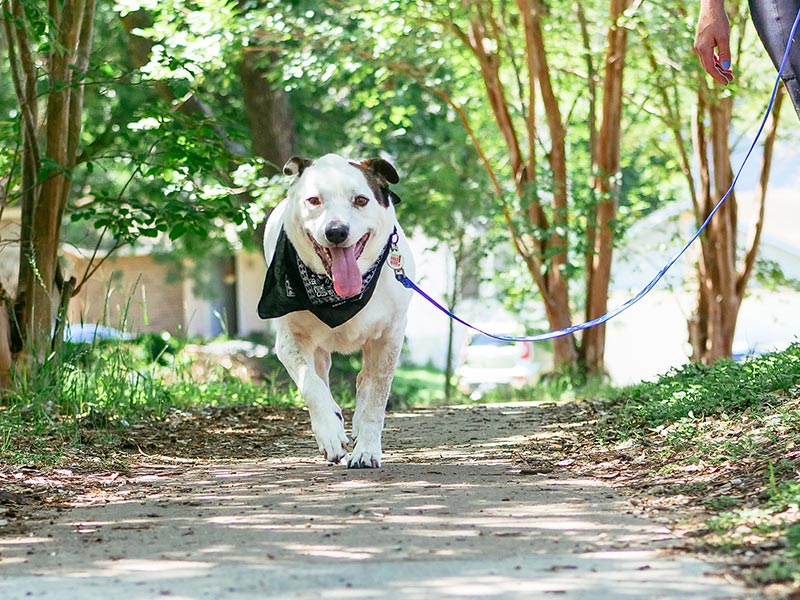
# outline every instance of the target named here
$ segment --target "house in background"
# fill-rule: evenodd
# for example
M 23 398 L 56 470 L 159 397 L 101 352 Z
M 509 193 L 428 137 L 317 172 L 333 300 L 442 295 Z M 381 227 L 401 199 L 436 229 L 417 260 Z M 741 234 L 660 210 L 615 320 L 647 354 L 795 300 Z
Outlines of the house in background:
M 101 323 L 133 334 L 167 332 L 171 334 L 210 338 L 227 331 L 242 336 L 269 335 L 271 325 L 257 316 L 256 307 L 261 294 L 267 263 L 260 253 L 240 250 L 233 256 L 228 272 L 211 274 L 217 283 L 210 290 L 198 291 L 198 284 L 187 275 L 193 269 L 184 269 L 181 276 L 173 265 L 162 261 L 147 247 L 120 250 L 105 261 L 69 306 L 70 323 Z M 416 294 L 409 310 L 406 359 L 413 364 L 430 364 L 444 369 L 449 319 Z M 448 292 L 447 282 L 451 279 L 451 263 L 448 250 L 421 235 L 410 241 L 418 267 L 417 281 L 435 297 L 444 298 Z M 92 254 L 91 250 L 65 245 L 63 249 L 65 272 L 80 279 Z M 464 304 L 468 314 L 476 317 L 486 314 L 485 302 Z M 462 327 L 456 331 L 456 348 L 462 342 L 467 331 Z M 211 262 L 206 266 L 199 265 L 200 270 L 218 270 L 218 265 Z M 225 286 L 231 286 L 227 304 L 220 291 Z M 501 310 L 498 302 L 493 301 L 496 310 Z
M 21 215 L 21 208 L 14 206 L 10 207 L 0 205 L 2 212 L 0 216 L 0 282 L 4 288 L 11 296 L 15 296 L 18 279 L 19 265 L 19 246 Z
M 225 331 L 234 331 L 240 336 L 263 335 L 270 331 L 270 325 L 257 315 L 256 307 L 260 297 L 266 271 L 266 262 L 260 253 L 241 250 L 233 257 L 231 273 L 218 275 L 214 293 L 199 293 L 195 280 L 185 276 L 191 269 L 184 270 L 184 276 L 179 275 L 173 265 L 160 261 L 147 247 L 119 251 L 103 263 L 79 295 L 70 302 L 69 317 L 71 323 L 102 323 L 112 327 L 122 328 L 133 334 L 165 331 L 178 335 L 213 337 Z M 408 331 L 410 360 L 416 364 L 434 363 L 438 366 L 444 366 L 444 353 L 440 329 L 447 331 L 448 319 L 422 299 L 415 296 L 411 306 Z M 446 284 L 449 277 L 448 253 L 430 240 L 421 238 L 413 242 L 420 283 L 426 285 L 435 296 L 442 297 L 447 293 Z M 78 277 L 85 272 L 92 251 L 65 245 L 63 250 L 66 272 Z M 218 289 L 224 285 L 232 285 L 233 308 L 226 308 Z
M 255 253 L 240 251 L 229 259 L 210 259 L 201 265 L 185 265 L 185 269 L 177 269 L 175 264 L 165 261 L 145 247 L 135 247 L 131 249 L 122 249 L 103 262 L 82 290 L 70 303 L 68 315 L 71 323 L 102 323 L 134 334 L 167 332 L 180 336 L 214 337 L 222 333 L 245 335 L 265 332 L 266 328 L 255 312 L 255 307 L 261 290 L 265 269 L 264 259 Z M 86 271 L 92 251 L 65 245 L 63 252 L 65 271 L 79 278 Z M 203 271 L 203 283 L 198 283 L 190 274 L 195 270 Z
M 121 250 L 103 263 L 86 283 L 80 293 L 70 301 L 68 313 L 69 322 L 73 324 L 82 323 L 101 324 L 133 333 L 166 331 L 174 335 L 184 335 L 187 331 L 187 309 L 194 301 L 189 283 L 171 275 L 172 266 L 158 261 L 145 249 L 135 249 L 131 251 Z M 62 248 L 64 271 L 80 280 L 89 267 L 91 252 L 69 245 Z

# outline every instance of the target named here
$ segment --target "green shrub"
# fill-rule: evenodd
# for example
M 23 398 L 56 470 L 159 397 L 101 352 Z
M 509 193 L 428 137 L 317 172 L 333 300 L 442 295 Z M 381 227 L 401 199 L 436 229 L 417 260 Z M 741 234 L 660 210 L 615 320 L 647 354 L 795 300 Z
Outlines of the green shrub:
M 641 428 L 653 428 L 687 418 L 701 418 L 707 416 L 739 412 L 745 409 L 768 401 L 770 393 L 791 388 L 800 383 L 800 344 L 795 343 L 785 351 L 767 354 L 740 362 L 726 359 L 710 366 L 691 364 L 673 370 L 653 382 L 647 382 L 625 388 L 618 393 L 622 424 L 632 433 Z
M 286 389 L 278 391 L 270 381 L 258 382 L 245 381 L 234 376 L 221 366 L 213 365 L 205 370 L 202 379 L 195 376 L 192 361 L 180 352 L 182 343 L 167 336 L 147 334 L 132 341 L 112 340 L 97 340 L 91 343 L 64 343 L 61 353 L 49 356 L 34 374 L 16 374 L 12 387 L 5 395 L 0 420 L 6 423 L 4 431 L 8 438 L 8 422 L 25 422 L 35 425 L 56 425 L 66 428 L 123 426 L 132 421 L 143 418 L 162 418 L 170 408 L 184 409 L 196 406 L 293 402 L 293 397 Z

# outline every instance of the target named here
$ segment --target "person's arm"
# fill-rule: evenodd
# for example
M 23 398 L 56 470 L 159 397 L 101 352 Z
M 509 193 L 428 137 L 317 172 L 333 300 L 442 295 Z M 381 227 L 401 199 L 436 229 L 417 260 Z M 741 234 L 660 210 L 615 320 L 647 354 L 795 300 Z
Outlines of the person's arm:
M 725 84 L 730 83 L 733 79 L 731 67 L 730 34 L 730 27 L 728 18 L 724 8 L 724 0 L 700 0 L 700 11 L 697 23 L 694 47 L 704 70 L 720 83 Z

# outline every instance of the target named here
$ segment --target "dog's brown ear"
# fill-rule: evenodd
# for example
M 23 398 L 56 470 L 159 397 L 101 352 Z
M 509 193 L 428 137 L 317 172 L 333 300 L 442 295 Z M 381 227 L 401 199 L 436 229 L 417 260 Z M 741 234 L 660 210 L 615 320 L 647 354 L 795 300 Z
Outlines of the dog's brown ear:
M 380 158 L 371 158 L 361 161 L 361 166 L 384 180 L 389 184 L 395 184 L 399 182 L 399 176 L 396 170 L 392 164 L 385 160 Z
M 313 164 L 313 161 L 302 157 L 294 156 L 287 161 L 283 168 L 283 173 L 288 176 L 298 176 L 302 174 L 304 170 Z

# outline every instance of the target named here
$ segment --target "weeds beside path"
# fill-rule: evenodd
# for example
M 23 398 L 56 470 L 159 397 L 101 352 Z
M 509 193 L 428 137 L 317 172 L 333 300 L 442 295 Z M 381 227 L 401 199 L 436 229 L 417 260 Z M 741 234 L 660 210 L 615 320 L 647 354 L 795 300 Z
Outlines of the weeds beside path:
M 713 366 L 686 365 L 654 381 L 615 392 L 613 400 L 586 404 L 588 426 L 578 433 L 586 452 L 579 455 L 571 468 L 603 478 L 632 495 L 632 501 L 646 513 L 669 524 L 683 540 L 681 548 L 727 561 L 732 573 L 775 597 L 800 598 L 800 359 L 800 345 L 795 344 L 783 352 L 765 355 L 743 362 L 721 361 Z
M 628 497 L 638 512 L 668 526 L 678 539 L 672 549 L 705 557 L 725 564 L 728 573 L 770 598 L 800 598 L 800 568 L 796 532 L 800 517 L 798 510 L 797 466 L 800 448 L 794 447 L 787 452 L 785 443 L 777 442 L 764 430 L 763 420 L 751 416 L 735 420 L 714 418 L 701 419 L 702 424 L 693 429 L 694 434 L 677 443 L 667 427 L 641 431 L 639 435 L 620 440 L 604 438 L 619 414 L 605 402 L 571 402 L 560 407 L 571 435 L 564 437 L 534 437 L 524 455 L 532 470 L 548 464 L 554 455 L 564 457 L 559 465 L 578 475 L 591 477 L 605 482 Z M 783 439 L 796 436 L 795 431 L 784 431 Z M 786 400 L 798 409 L 798 398 Z M 753 446 L 753 437 L 761 439 L 762 445 Z

